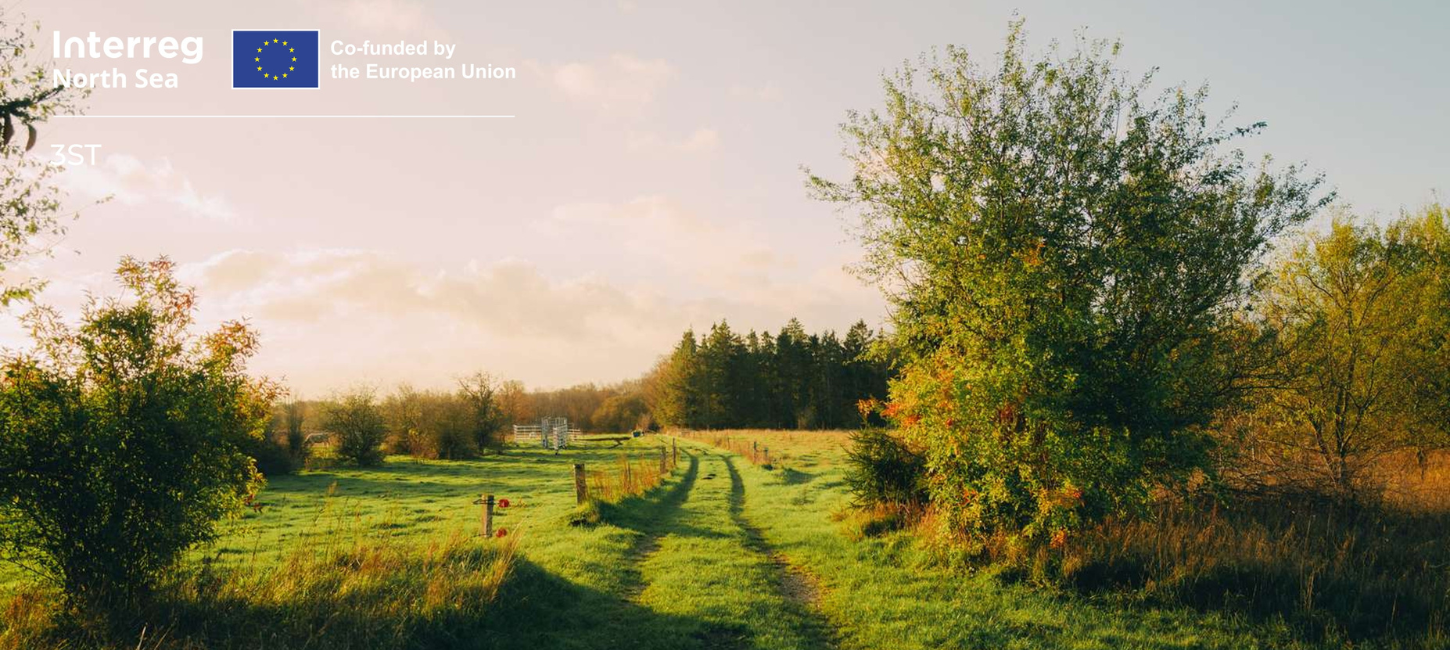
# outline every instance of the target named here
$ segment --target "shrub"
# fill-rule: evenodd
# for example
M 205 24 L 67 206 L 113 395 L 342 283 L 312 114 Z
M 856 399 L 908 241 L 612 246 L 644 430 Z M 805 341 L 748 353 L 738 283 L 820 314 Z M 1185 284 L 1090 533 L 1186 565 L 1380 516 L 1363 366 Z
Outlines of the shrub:
M 382 413 L 377 404 L 372 391 L 367 389 L 356 389 L 337 398 L 325 406 L 325 424 L 332 434 L 335 452 L 338 457 L 361 466 L 381 465 L 384 457 L 381 447 L 387 431 Z
M 265 435 L 260 437 L 247 440 L 243 446 L 243 450 L 254 462 L 256 469 L 265 477 L 269 477 L 293 473 L 299 465 L 284 443 L 271 435 Z
M 421 419 L 422 436 L 428 455 L 434 458 L 455 460 L 475 457 L 478 451 L 474 427 L 474 410 L 471 404 L 460 396 L 440 393 L 429 393 L 422 398 Z
M 846 476 L 847 483 L 859 504 L 885 504 L 898 505 L 917 504 L 925 502 L 927 494 L 923 480 L 926 473 L 923 456 L 911 450 L 903 440 L 882 429 L 863 429 L 853 432 L 847 454 L 848 469 Z
M 480 451 L 488 450 L 501 451 L 504 444 L 502 433 L 505 423 L 505 414 L 499 399 L 500 385 L 488 373 L 478 372 L 459 380 L 458 396 L 467 406 L 469 432 L 475 448 Z
M 116 273 L 131 299 L 90 300 L 83 308 L 79 329 L 70 330 L 50 308 L 37 308 L 27 316 L 35 342 L 34 352 L 4 359 L 0 393 L 0 553 L 60 585 L 71 604 L 105 609 L 134 604 L 147 595 L 186 549 L 215 535 L 214 523 L 259 486 L 260 478 L 243 448 L 259 440 L 267 423 L 273 387 L 245 375 L 244 362 L 258 348 L 256 336 L 241 323 L 229 322 L 203 337 L 192 334 L 196 296 L 175 282 L 172 263 L 164 258 L 146 264 L 126 257 Z
M 306 406 L 304 402 L 293 399 L 283 404 L 281 411 L 281 426 L 287 450 L 291 456 L 294 467 L 303 467 L 311 450 L 306 439 L 306 433 L 304 427 L 306 419 Z

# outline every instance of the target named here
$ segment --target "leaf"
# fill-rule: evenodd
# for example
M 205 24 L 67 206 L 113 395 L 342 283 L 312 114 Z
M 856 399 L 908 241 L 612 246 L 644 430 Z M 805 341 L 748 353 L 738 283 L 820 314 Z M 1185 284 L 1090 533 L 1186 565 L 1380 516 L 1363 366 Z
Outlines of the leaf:
M 38 136 L 37 129 L 31 124 L 27 123 L 26 125 L 28 132 L 28 136 L 25 148 L 25 151 L 30 151 L 36 143 Z
M 8 113 L 4 116 L 3 131 L 0 131 L 0 146 L 8 146 L 8 145 L 14 134 L 14 129 L 11 117 Z

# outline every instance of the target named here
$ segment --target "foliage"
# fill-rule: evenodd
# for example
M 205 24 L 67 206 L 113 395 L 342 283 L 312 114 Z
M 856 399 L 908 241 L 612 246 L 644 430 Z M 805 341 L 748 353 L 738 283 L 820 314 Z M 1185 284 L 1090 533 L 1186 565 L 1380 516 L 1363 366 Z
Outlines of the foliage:
M 176 282 L 171 262 L 163 258 L 146 264 L 126 257 L 116 273 L 129 298 L 86 302 L 78 329 L 67 328 L 53 310 L 39 306 L 26 317 L 35 343 L 33 352 L 5 358 L 0 393 L 0 545 L 7 559 L 60 585 L 75 605 L 128 605 L 151 589 L 187 548 L 214 536 L 214 523 L 258 487 L 260 478 L 242 448 L 263 435 L 275 389 L 268 383 L 248 377 L 243 364 L 257 349 L 257 338 L 245 325 L 232 321 L 201 337 L 192 334 L 196 295 Z
M 843 341 L 830 331 L 808 336 L 800 322 L 792 318 L 777 334 L 751 332 L 741 337 L 724 322 L 712 326 L 710 333 L 698 341 L 692 330 L 685 332 L 675 349 L 646 379 L 645 398 L 655 419 L 663 425 L 691 428 L 765 427 L 810 429 L 854 427 L 860 424 L 857 403 L 885 396 L 890 359 L 872 352 L 882 342 L 863 321 L 852 325 Z
M 1368 471 L 1387 455 L 1406 451 L 1424 453 L 1450 444 L 1450 279 L 1450 241 L 1443 207 L 1433 206 L 1416 215 L 1406 215 L 1383 230 L 1341 214 L 1325 234 L 1309 234 L 1281 260 L 1257 305 L 1258 324 L 1274 337 L 1273 381 L 1260 393 L 1242 427 L 1244 451 L 1234 461 L 1240 475 L 1257 469 L 1278 487 L 1307 482 L 1346 501 L 1355 499 L 1375 477 Z
M 927 494 L 925 480 L 926 470 L 923 456 L 887 430 L 876 428 L 867 428 L 854 432 L 846 454 L 848 466 L 846 481 L 858 503 L 899 505 L 920 504 L 926 502 Z
M 387 431 L 385 422 L 372 390 L 365 388 L 356 388 L 335 398 L 324 406 L 325 426 L 334 438 L 334 450 L 339 457 L 362 466 L 371 466 L 381 464 L 384 457 L 381 447 Z
M 590 419 L 595 429 L 606 432 L 627 432 L 632 430 L 649 428 L 649 409 L 642 395 L 634 393 L 609 396 L 596 410 Z
M 280 422 L 285 446 L 293 461 L 294 466 L 303 466 L 308 456 L 310 451 L 306 438 L 305 424 L 307 419 L 307 404 L 301 400 L 291 399 L 281 405 Z
M 499 383 L 487 373 L 478 372 L 459 380 L 458 397 L 466 407 L 467 429 L 475 449 L 501 451 L 503 447 L 503 429 L 506 424 L 504 412 L 499 401 Z
M 1152 76 L 1131 83 L 1116 65 L 1117 44 L 1080 42 L 1076 52 L 1028 56 L 1020 23 L 1013 25 L 1000 60 L 984 67 L 960 48 L 887 79 L 884 111 L 852 115 L 844 129 L 855 174 L 844 184 L 811 177 L 819 198 L 857 208 L 866 256 L 858 271 L 889 294 L 896 341 L 906 359 L 886 410 L 907 440 L 925 450 L 937 532 L 972 547 L 1000 534 L 1031 544 L 1061 544 L 1069 530 L 1112 514 L 1142 512 L 1155 485 L 1180 485 L 1206 464 L 1208 440 L 1202 429 L 1215 409 L 1240 389 L 1243 370 L 1226 350 L 1225 326 L 1250 293 L 1260 259 L 1274 236 L 1311 215 L 1328 198 L 1315 198 L 1317 179 L 1302 180 L 1296 167 L 1278 173 L 1250 163 L 1228 145 L 1263 126 L 1231 129 L 1207 117 L 1205 92 L 1172 87 L 1155 100 L 1147 95 Z
M 35 49 L 34 40 L 24 25 L 12 24 L 0 14 L 0 160 L 0 249 L 0 272 L 13 271 L 14 263 L 46 249 L 50 243 L 38 239 L 63 236 L 61 192 L 53 183 L 61 168 L 50 165 L 44 156 L 30 156 L 26 153 L 35 145 L 38 135 L 37 127 L 53 116 L 77 113 L 76 100 L 86 94 L 64 86 L 55 86 L 48 77 L 49 65 L 47 57 L 32 58 L 27 54 Z M 0 307 L 14 300 L 32 297 L 42 283 L 32 280 L 0 286 Z

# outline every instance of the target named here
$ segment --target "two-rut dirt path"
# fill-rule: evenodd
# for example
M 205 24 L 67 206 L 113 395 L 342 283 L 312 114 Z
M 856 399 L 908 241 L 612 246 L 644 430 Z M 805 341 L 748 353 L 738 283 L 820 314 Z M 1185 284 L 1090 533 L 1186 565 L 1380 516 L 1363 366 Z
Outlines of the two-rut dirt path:
M 702 630 L 696 637 L 706 648 L 837 648 L 838 633 L 819 609 L 819 589 L 812 577 L 796 568 L 767 541 L 762 531 L 751 524 L 746 515 L 747 487 L 731 457 L 721 452 L 696 448 L 683 455 L 689 461 L 683 476 L 637 514 L 636 529 L 641 533 L 626 558 L 634 579 L 621 596 L 632 603 L 664 613 L 703 621 Z

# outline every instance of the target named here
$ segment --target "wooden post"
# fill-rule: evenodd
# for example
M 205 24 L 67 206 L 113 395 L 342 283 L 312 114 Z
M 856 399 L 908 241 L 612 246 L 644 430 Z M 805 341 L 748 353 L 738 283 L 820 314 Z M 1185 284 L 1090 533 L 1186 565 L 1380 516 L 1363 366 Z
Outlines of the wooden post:
M 668 472 L 667 463 L 667 450 L 662 446 L 660 447 L 659 468 L 660 474 L 662 475 Z
M 481 524 L 484 538 L 491 538 L 493 534 L 493 526 L 492 521 L 495 502 L 494 495 L 490 494 L 483 494 L 482 499 L 483 511 Z
M 672 436 L 671 439 L 671 468 L 677 467 L 678 458 L 677 439 Z
M 576 463 L 573 466 L 576 495 L 576 503 L 583 504 L 588 498 L 588 493 L 585 475 L 585 466 L 581 463 Z
M 752 441 L 751 462 L 755 464 L 759 464 L 759 450 L 758 441 Z

